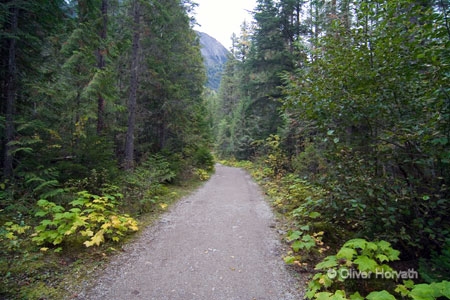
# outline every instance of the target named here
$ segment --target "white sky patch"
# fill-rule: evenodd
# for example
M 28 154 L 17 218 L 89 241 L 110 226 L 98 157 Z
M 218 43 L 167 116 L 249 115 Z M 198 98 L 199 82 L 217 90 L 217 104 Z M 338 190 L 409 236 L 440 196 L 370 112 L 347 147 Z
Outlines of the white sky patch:
M 256 6 L 256 0 L 193 0 L 200 5 L 196 9 L 196 20 L 198 24 L 194 29 L 198 31 L 204 32 L 221 42 L 229 50 L 231 46 L 231 37 L 234 32 L 238 36 L 240 32 L 240 27 L 244 20 L 251 22 L 252 18 L 248 11 L 252 11 Z

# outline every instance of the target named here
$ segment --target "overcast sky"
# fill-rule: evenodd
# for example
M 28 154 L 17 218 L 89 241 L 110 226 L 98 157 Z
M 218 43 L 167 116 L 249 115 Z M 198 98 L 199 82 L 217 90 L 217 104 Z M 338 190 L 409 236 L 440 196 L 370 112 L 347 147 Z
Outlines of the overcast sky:
M 240 26 L 244 20 L 251 21 L 251 17 L 246 10 L 253 10 L 256 5 L 256 0 L 193 0 L 200 5 L 196 9 L 196 19 L 200 26 L 196 26 L 195 29 L 199 31 L 204 32 L 213 37 L 223 44 L 228 50 L 231 46 L 231 37 L 234 32 L 239 36 Z

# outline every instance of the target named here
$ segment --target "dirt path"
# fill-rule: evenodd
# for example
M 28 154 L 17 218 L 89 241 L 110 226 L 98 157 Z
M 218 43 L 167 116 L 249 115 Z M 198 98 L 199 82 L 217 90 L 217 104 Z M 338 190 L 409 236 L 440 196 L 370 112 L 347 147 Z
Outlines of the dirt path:
M 169 299 L 222 300 L 303 299 L 296 291 L 297 282 L 286 269 L 280 255 L 279 237 L 272 228 L 274 224 L 273 214 L 264 199 L 258 187 L 247 173 L 240 169 L 216 165 L 216 172 L 208 182 L 194 194 L 182 200 L 160 219 L 158 224 L 145 230 L 139 240 L 125 248 L 126 252 L 115 259 L 100 277 L 91 290 L 79 294 L 77 299 L 153 299 L 160 300 Z

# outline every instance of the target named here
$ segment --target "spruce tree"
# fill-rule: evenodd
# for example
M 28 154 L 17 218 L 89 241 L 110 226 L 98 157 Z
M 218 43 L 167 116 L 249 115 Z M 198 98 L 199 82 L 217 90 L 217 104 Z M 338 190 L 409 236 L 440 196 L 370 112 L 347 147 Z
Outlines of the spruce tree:
M 49 37 L 61 30 L 64 14 L 65 1 L 46 1 L 42 0 L 26 1 L 9 0 L 0 5 L 1 50 L 0 80 L 2 89 L 1 94 L 2 105 L 1 110 L 1 117 L 5 125 L 2 129 L 1 142 L 1 151 L 2 156 L 1 165 L 4 177 L 9 177 L 13 175 L 14 169 L 21 165 L 24 154 L 34 150 L 29 146 L 33 139 L 36 143 L 38 139 L 28 138 L 34 134 L 30 126 L 20 126 L 28 123 L 36 116 L 36 108 L 41 104 L 30 96 L 36 93 L 36 88 L 41 80 L 45 80 L 45 75 L 42 69 L 48 57 L 41 55 L 49 49 Z M 24 127 L 28 128 L 25 133 Z

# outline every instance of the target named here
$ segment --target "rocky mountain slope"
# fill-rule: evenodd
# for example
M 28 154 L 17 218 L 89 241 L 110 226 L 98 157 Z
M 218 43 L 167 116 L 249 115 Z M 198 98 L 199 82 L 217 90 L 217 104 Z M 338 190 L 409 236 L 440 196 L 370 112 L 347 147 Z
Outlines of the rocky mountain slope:
M 197 32 L 200 39 L 201 50 L 202 56 L 203 56 L 208 78 L 207 87 L 213 90 L 218 90 L 220 83 L 222 72 L 224 68 L 228 58 L 229 52 L 222 44 L 212 37 L 205 33 Z

